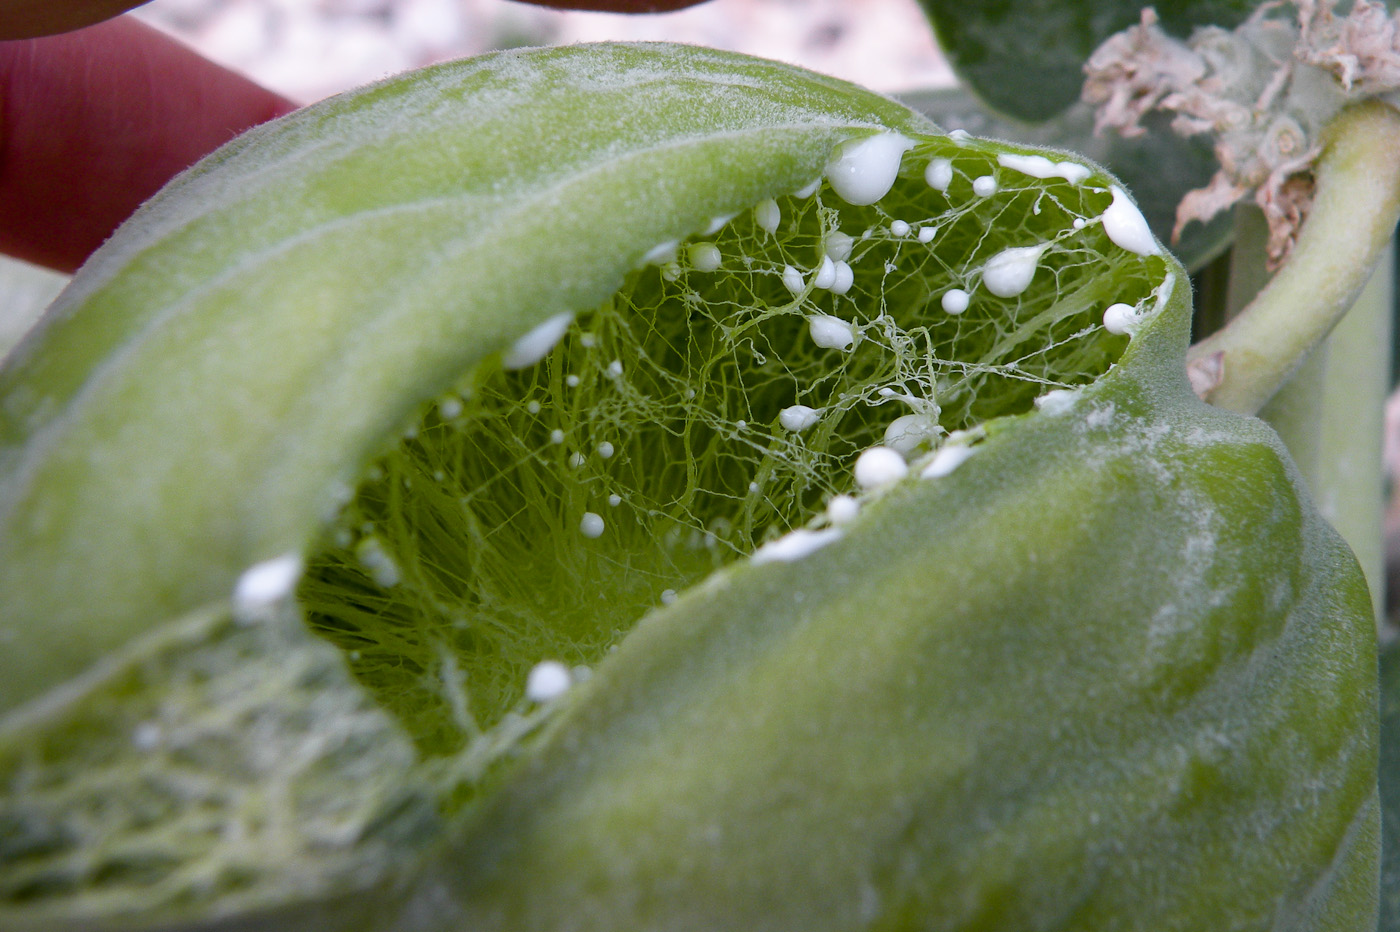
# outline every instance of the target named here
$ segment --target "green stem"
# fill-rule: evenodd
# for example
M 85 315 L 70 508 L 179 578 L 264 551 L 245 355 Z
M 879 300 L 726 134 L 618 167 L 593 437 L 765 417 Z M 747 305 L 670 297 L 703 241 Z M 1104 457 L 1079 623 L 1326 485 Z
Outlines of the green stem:
M 1382 538 L 1384 483 L 1382 452 L 1384 401 L 1389 386 L 1394 264 L 1392 249 L 1386 248 L 1370 280 L 1351 310 L 1330 336 L 1259 413 L 1280 433 L 1326 518 L 1337 528 L 1358 558 L 1369 583 L 1378 617 L 1383 604 L 1385 578 Z
M 1217 359 L 1219 378 L 1202 396 L 1216 406 L 1244 413 L 1255 413 L 1271 398 L 1349 309 L 1365 285 L 1400 216 L 1400 172 L 1393 170 L 1394 156 L 1400 149 L 1400 111 L 1372 100 L 1342 112 L 1329 127 L 1326 143 L 1317 167 L 1317 189 L 1313 207 L 1288 262 L 1250 304 L 1228 326 L 1191 347 L 1187 365 L 1209 370 Z

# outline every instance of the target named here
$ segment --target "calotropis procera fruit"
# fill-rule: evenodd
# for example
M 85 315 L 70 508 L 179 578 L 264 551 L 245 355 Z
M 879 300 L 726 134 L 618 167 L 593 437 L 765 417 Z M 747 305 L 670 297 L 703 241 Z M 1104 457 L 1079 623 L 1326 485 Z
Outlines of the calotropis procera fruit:
M 1353 558 L 1312 508 L 1275 436 L 1259 422 L 1205 408 L 1185 383 L 1189 284 L 1113 177 L 1073 156 L 944 134 L 892 101 L 789 67 L 694 48 L 610 45 L 507 53 L 431 69 L 330 100 L 244 136 L 170 184 L 97 254 L 0 374 L 0 928 L 973 930 L 1365 930 L 1374 919 L 1377 846 L 1375 660 L 1368 597 Z

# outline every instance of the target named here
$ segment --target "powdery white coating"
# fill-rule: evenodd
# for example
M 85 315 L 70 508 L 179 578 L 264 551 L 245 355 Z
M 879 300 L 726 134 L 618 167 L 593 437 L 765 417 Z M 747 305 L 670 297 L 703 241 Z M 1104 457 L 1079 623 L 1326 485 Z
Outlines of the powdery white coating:
M 805 286 L 802 274 L 792 266 L 788 265 L 784 267 L 782 274 L 782 280 L 784 285 L 790 293 L 796 295 L 802 292 Z
M 831 257 L 823 256 L 813 280 L 813 287 L 820 289 L 830 289 L 836 281 L 836 269 Z
M 948 445 L 939 450 L 921 472 L 921 478 L 940 478 L 950 474 L 974 454 L 975 448 L 970 446 L 962 445 Z
M 1103 227 L 1110 240 L 1121 248 L 1140 255 L 1154 255 L 1159 253 L 1159 248 L 1145 219 L 1137 207 L 1118 186 L 1112 186 L 1110 190 L 1113 200 L 1102 216 Z
M 699 271 L 706 272 L 713 271 L 719 268 L 722 262 L 722 256 L 719 249 L 712 243 L 706 242 L 699 242 L 690 245 L 688 249 L 688 255 L 691 267 Z
M 843 144 L 839 147 L 835 156 L 826 166 L 825 174 L 831 186 L 838 196 L 853 206 L 863 206 L 876 203 L 888 193 L 897 177 L 903 153 L 913 147 L 913 141 L 898 133 L 883 133 Z
M 606 371 L 611 378 L 620 378 L 623 373 L 623 366 L 620 360 L 615 359 L 608 364 Z
M 808 406 L 799 404 L 790 406 L 782 409 L 779 414 L 779 423 L 788 431 L 799 432 L 807 429 L 816 424 L 820 417 L 821 412 Z
M 873 446 L 862 452 L 855 463 L 854 476 L 858 485 L 866 489 L 878 488 L 900 480 L 908 474 L 908 467 L 902 455 L 895 450 L 884 446 Z
M 857 499 L 850 495 L 840 494 L 833 497 L 828 503 L 826 510 L 826 518 L 832 525 L 839 526 L 847 524 L 854 520 L 859 515 L 860 505 Z
M 953 288 L 949 290 L 942 295 L 940 303 L 944 311 L 953 315 L 961 314 L 968 308 L 970 301 L 970 296 L 965 290 Z
M 550 352 L 563 336 L 572 322 L 574 316 L 572 312 L 564 312 L 551 317 L 535 327 L 518 339 L 502 357 L 502 367 L 507 370 L 518 370 L 536 364 Z
M 453 420 L 462 414 L 463 407 L 462 403 L 459 399 L 453 398 L 448 398 L 441 401 L 438 405 L 439 416 L 444 420 Z
M 896 237 L 905 237 L 909 235 L 911 231 L 911 227 L 906 221 L 900 220 L 896 220 L 891 223 L 889 228 L 892 235 Z
M 834 261 L 839 261 L 848 259 L 851 253 L 854 241 L 850 235 L 837 231 L 827 233 L 824 242 L 824 253 Z
M 1008 248 L 989 259 L 983 266 L 983 283 L 992 294 L 1005 298 L 1014 297 L 1025 291 L 1032 281 L 1043 253 L 1048 247 L 1048 243 L 1035 246 Z
M 834 263 L 835 273 L 835 278 L 829 290 L 834 294 L 843 295 L 847 293 L 854 284 L 854 273 L 852 268 L 846 261 L 838 260 Z
M 835 527 L 821 530 L 796 529 L 781 537 L 760 546 L 752 555 L 750 560 L 753 565 L 761 565 L 774 562 L 791 562 L 804 558 L 840 538 L 842 532 Z
M 794 193 L 793 197 L 799 200 L 804 200 L 813 197 L 820 188 L 822 178 L 819 176 Z
M 1053 177 L 1060 177 L 1072 183 L 1078 183 L 1088 178 L 1091 173 L 1087 167 L 1071 161 L 1055 162 L 1044 156 L 1003 153 L 998 155 L 998 163 L 1002 166 L 1042 180 Z
M 1110 333 L 1120 335 L 1129 333 L 1136 328 L 1138 321 L 1135 307 L 1124 303 L 1115 303 L 1106 309 L 1103 316 L 1103 323 L 1106 330 Z
M 253 565 L 241 574 L 235 584 L 232 597 L 233 608 L 235 615 L 255 615 L 264 612 L 291 595 L 303 571 L 303 562 L 299 553 L 291 552 Z
M 547 660 L 536 664 L 527 675 L 525 694 L 527 699 L 535 703 L 542 703 L 550 701 L 566 693 L 573 683 L 572 671 L 564 664 L 554 660 Z
M 925 180 L 930 187 L 940 192 L 946 192 L 952 180 L 953 172 L 951 161 L 946 158 L 933 158 L 927 165 L 925 171 Z
M 604 459 L 609 459 L 615 454 L 615 446 L 611 442 L 603 441 L 597 445 L 596 450 L 599 456 Z
M 1058 389 L 1047 392 L 1043 395 L 1036 398 L 1034 403 L 1039 411 L 1049 416 L 1057 416 L 1071 410 L 1080 398 L 1078 390 Z
M 755 222 L 759 227 L 771 234 L 776 232 L 781 221 L 781 210 L 774 199 L 765 199 L 757 204 L 753 209 Z
M 643 256 L 643 264 L 658 265 L 669 261 L 675 258 L 679 244 L 679 240 L 668 240 L 656 245 Z
M 903 455 L 907 455 L 924 442 L 936 438 L 939 433 L 935 425 L 931 424 L 927 416 L 920 414 L 908 414 L 897 418 L 888 425 L 883 438 L 884 445 Z
M 603 534 L 605 527 L 604 519 L 595 512 L 585 512 L 580 521 L 579 528 L 581 534 L 586 538 L 595 539 Z
M 555 429 L 551 431 L 550 438 L 552 444 L 559 445 L 564 443 L 565 435 L 562 429 Z
M 818 314 L 809 318 L 809 332 L 814 343 L 821 347 L 845 350 L 851 347 L 854 342 L 854 333 L 850 324 L 842 319 L 828 315 Z
M 975 194 L 981 197 L 988 197 L 995 193 L 998 189 L 998 185 L 996 179 L 992 176 L 988 175 L 984 175 L 974 179 L 972 187 Z
M 920 243 L 926 244 L 932 241 L 936 233 L 936 228 L 932 227 L 923 227 L 918 231 L 917 238 Z

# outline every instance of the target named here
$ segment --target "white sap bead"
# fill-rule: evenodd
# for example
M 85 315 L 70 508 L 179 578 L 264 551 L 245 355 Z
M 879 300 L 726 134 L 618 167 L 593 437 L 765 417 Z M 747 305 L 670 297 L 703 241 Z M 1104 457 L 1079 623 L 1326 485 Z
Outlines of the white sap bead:
M 1118 335 L 1128 334 L 1134 329 L 1138 321 L 1135 307 L 1124 303 L 1115 303 L 1106 309 L 1103 316 L 1103 323 L 1106 330 L 1110 333 Z
M 1032 281 L 1042 254 L 1048 247 L 1048 243 L 1036 246 L 1007 248 L 989 259 L 983 267 L 983 283 L 990 292 L 999 297 L 1014 297 L 1025 291 Z
M 667 240 L 656 245 L 643 256 L 643 263 L 650 265 L 659 265 L 674 259 L 679 245 L 679 240 Z
M 981 197 L 988 197 L 995 193 L 998 189 L 997 181 L 993 176 L 987 175 L 977 177 L 973 182 L 973 190 L 975 194 Z
M 813 287 L 824 290 L 830 289 L 836 281 L 836 268 L 831 258 L 824 255 L 813 279 Z
M 614 445 L 610 442 L 606 441 L 602 441 L 597 445 L 596 450 L 599 456 L 604 459 L 610 458 L 614 455 L 615 451 Z
M 833 189 L 843 200 L 854 206 L 862 206 L 876 203 L 888 193 L 897 177 L 903 153 L 914 146 L 913 141 L 897 133 L 885 133 L 845 143 L 839 147 L 834 158 L 826 165 L 826 175 Z
M 803 291 L 805 286 L 802 273 L 792 266 L 788 265 L 784 267 L 782 274 L 782 280 L 785 287 L 789 292 L 795 295 L 799 294 Z
M 928 164 L 925 170 L 925 180 L 930 187 L 940 192 L 946 192 L 952 180 L 953 172 L 951 161 L 946 158 L 933 158 Z
M 547 660 L 536 664 L 530 671 L 527 677 L 525 692 L 526 698 L 535 703 L 544 703 L 563 695 L 572 686 L 573 676 L 568 667 L 559 661 Z
M 504 369 L 513 370 L 525 368 L 538 362 L 548 354 L 563 336 L 575 316 L 570 311 L 552 316 L 519 338 L 502 357 L 502 365 Z
M 866 489 L 876 488 L 895 482 L 907 475 L 908 467 L 903 457 L 895 450 L 882 446 L 874 446 L 864 451 L 858 458 L 854 468 L 854 473 L 857 484 Z
M 852 251 L 853 241 L 852 237 L 839 231 L 832 231 L 827 233 L 824 242 L 824 251 L 832 260 L 837 261 L 848 259 Z
M 891 223 L 889 228 L 892 236 L 899 237 L 904 237 L 908 236 L 911 230 L 910 226 L 906 221 L 900 220 L 896 220 Z
M 820 411 L 805 405 L 792 405 L 781 410 L 779 414 L 779 422 L 787 431 L 800 432 L 813 426 L 820 419 Z
M 754 215 L 756 224 L 769 233 L 775 233 L 779 226 L 781 219 L 781 211 L 774 199 L 765 199 L 757 204 L 754 208 Z
M 975 448 L 970 446 L 962 445 L 948 445 L 940 449 L 920 474 L 921 478 L 940 478 L 950 474 L 974 454 Z
M 234 613 L 238 616 L 256 616 L 264 613 L 291 595 L 303 572 L 303 561 L 299 553 L 289 553 L 281 556 L 254 564 L 242 573 L 235 584 L 232 600 Z
M 839 260 L 834 263 L 835 269 L 835 279 L 830 288 L 831 292 L 838 295 L 845 295 L 853 285 L 854 279 L 854 273 L 852 268 L 847 262 Z
M 847 350 L 854 342 L 854 333 L 850 324 L 831 315 L 812 315 L 809 321 L 809 332 L 814 343 L 820 347 Z
M 719 268 L 722 262 L 722 257 L 720 251 L 713 243 L 705 242 L 698 242 L 690 245 L 687 251 L 690 264 L 694 269 L 704 272 L 714 271 Z
M 585 512 L 580 521 L 579 528 L 584 537 L 595 539 L 601 536 L 605 528 L 604 518 L 593 512 Z
M 1103 227 L 1110 240 L 1123 249 L 1141 255 L 1154 255 L 1160 251 L 1145 219 L 1139 210 L 1119 187 L 1113 185 L 1110 189 L 1113 199 L 1111 204 L 1102 216 Z
M 942 295 L 940 302 L 944 311 L 952 315 L 962 314 L 968 308 L 970 301 L 970 295 L 964 290 L 955 288 L 947 291 Z
M 754 565 L 761 565 L 774 562 L 791 562 L 805 557 L 840 538 L 842 532 L 834 527 L 817 531 L 802 529 L 793 530 L 779 539 L 767 543 L 756 549 L 749 561 Z
M 833 497 L 828 503 L 826 510 L 827 520 L 833 525 L 839 526 L 847 524 L 858 516 L 860 508 L 859 501 L 850 495 L 840 494 Z

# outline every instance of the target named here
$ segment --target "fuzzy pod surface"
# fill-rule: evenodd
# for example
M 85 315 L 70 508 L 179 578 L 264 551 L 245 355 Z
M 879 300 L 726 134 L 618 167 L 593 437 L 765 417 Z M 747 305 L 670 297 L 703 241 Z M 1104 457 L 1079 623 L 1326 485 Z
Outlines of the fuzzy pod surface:
M 1309 502 L 1280 443 L 1262 423 L 1204 407 L 1185 383 L 1188 283 L 1112 177 L 1074 156 L 943 134 L 895 102 L 795 69 L 705 49 L 612 45 L 506 53 L 426 70 L 317 105 L 237 140 L 169 185 L 99 252 L 0 372 L 0 676 L 0 928 L 615 929 L 1358 929 L 1374 922 L 1377 845 L 1375 659 L 1368 596 L 1353 558 Z M 284 558 L 301 573 L 295 595 L 265 619 L 243 612 L 249 572 Z M 537 662 L 555 658 L 567 692 L 531 687 Z M 249 851 L 230 841 L 270 827 L 279 844 Z

